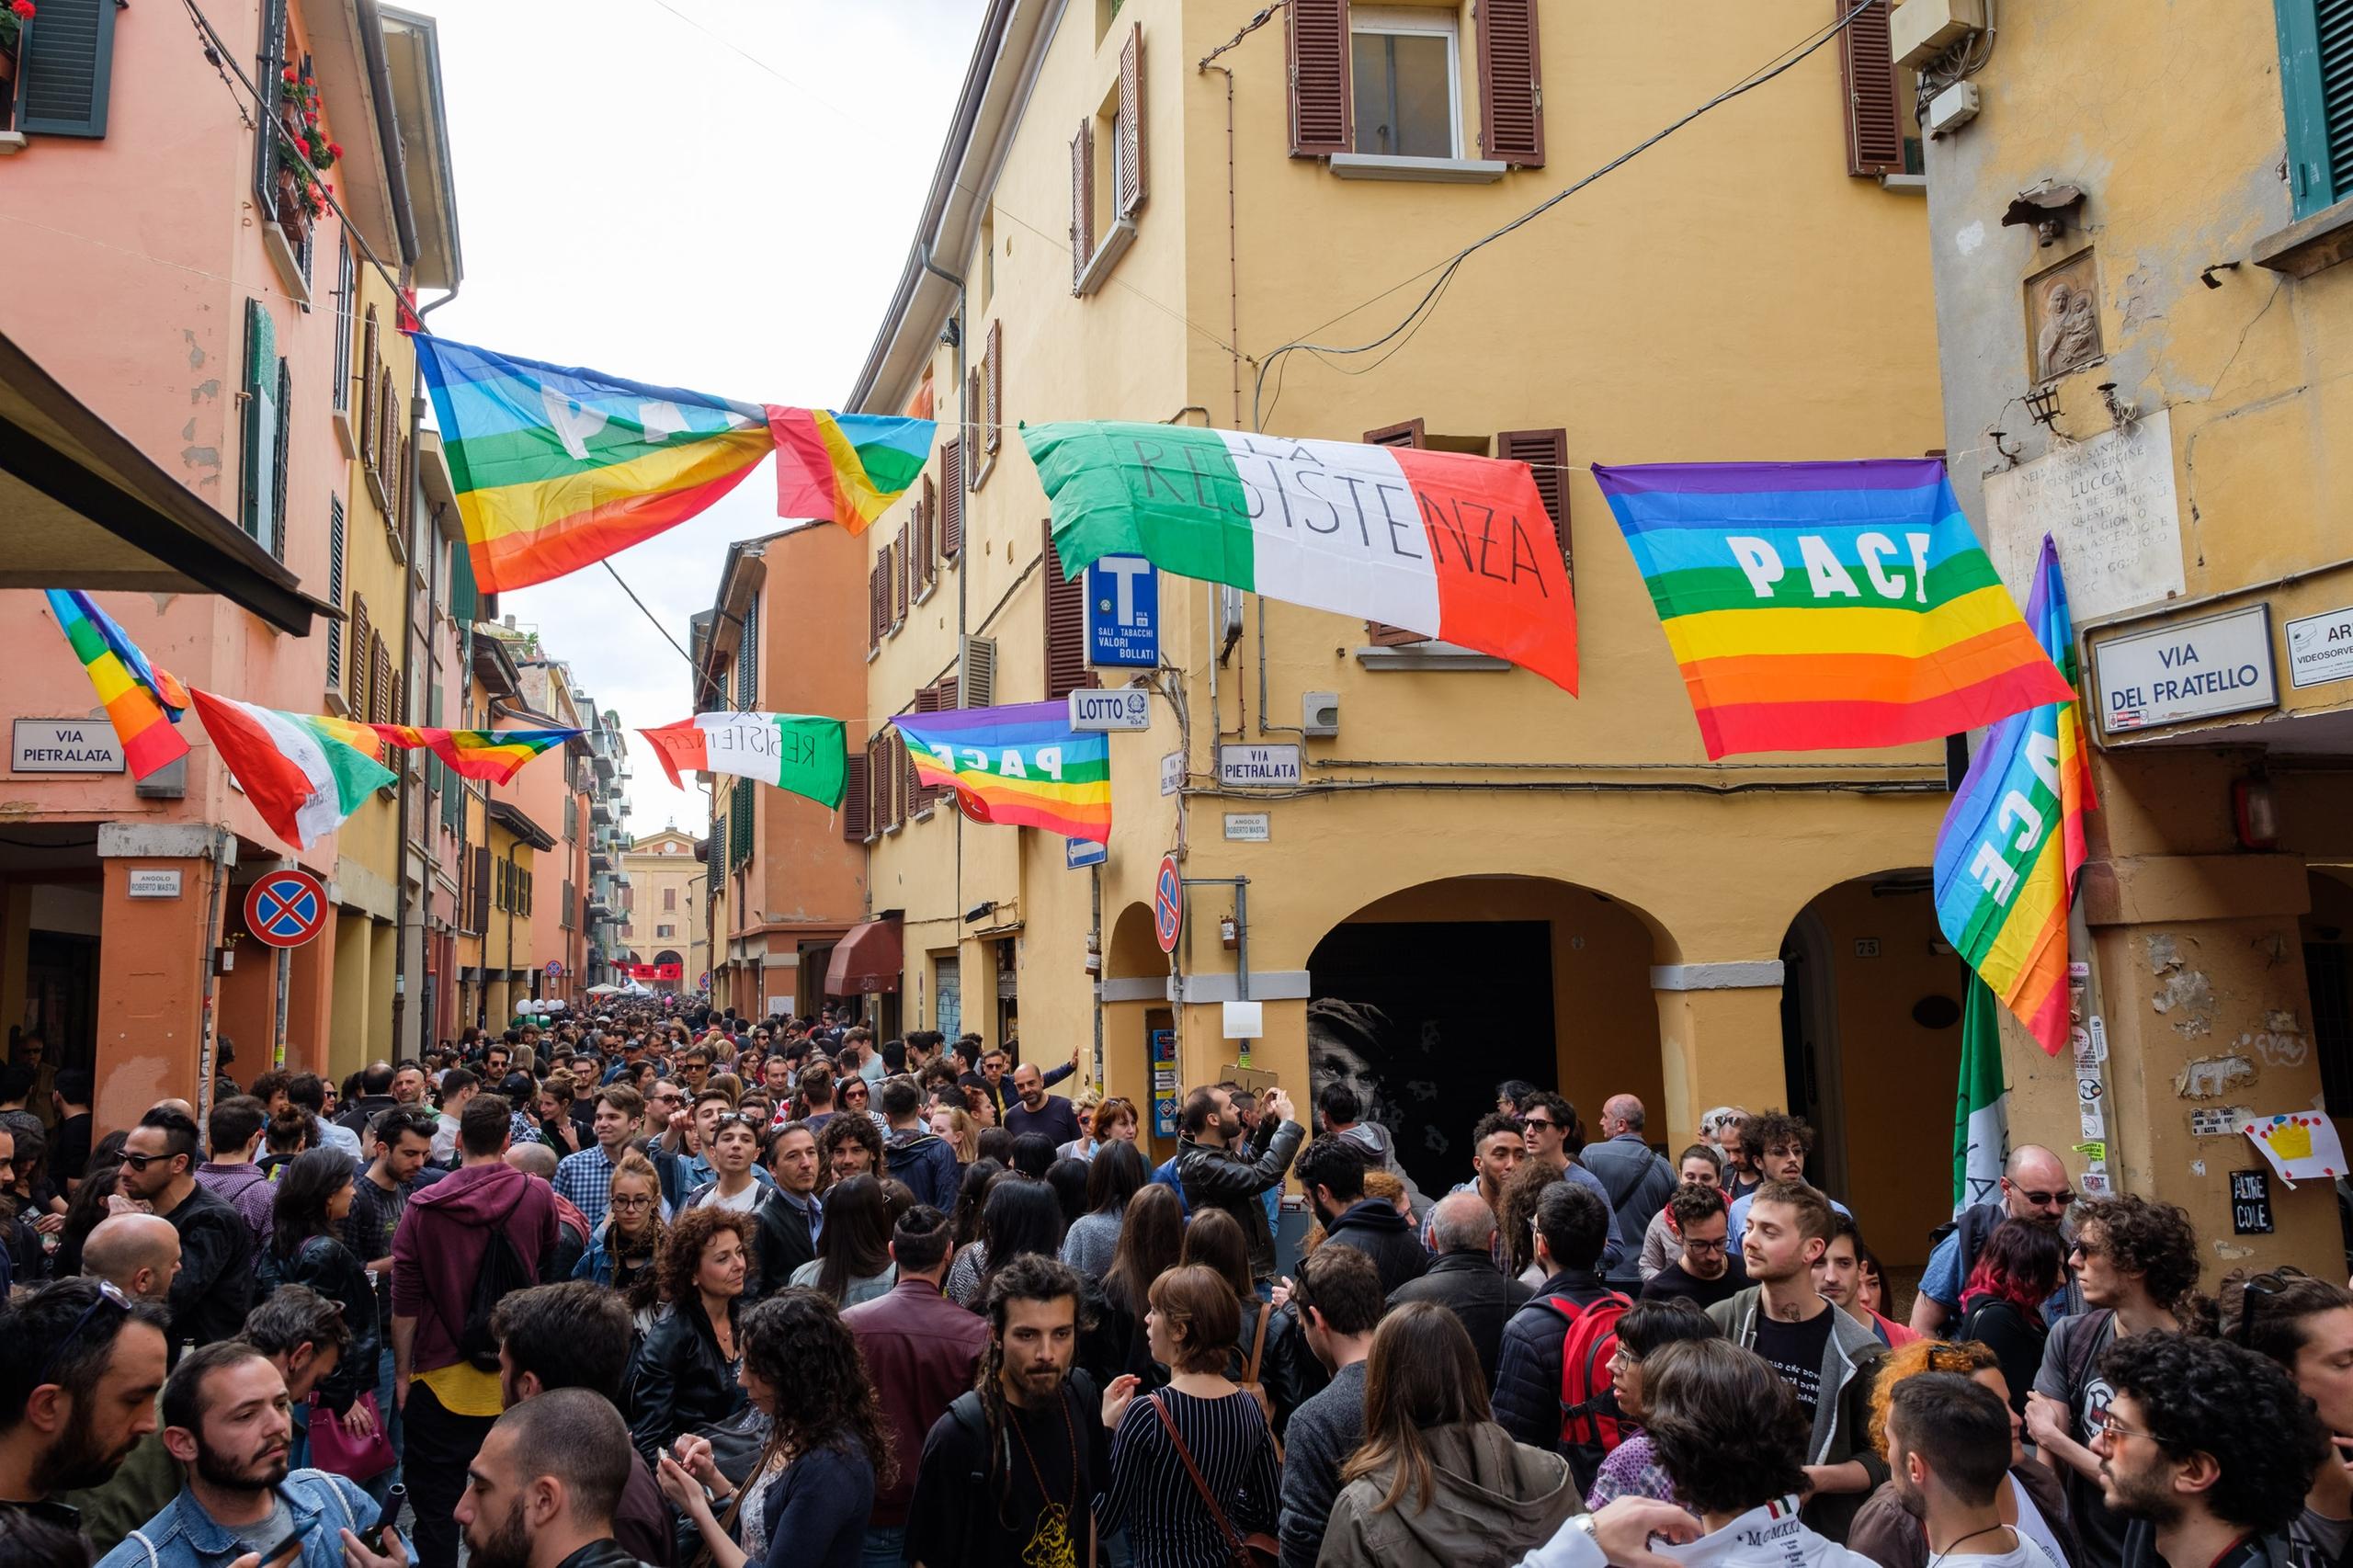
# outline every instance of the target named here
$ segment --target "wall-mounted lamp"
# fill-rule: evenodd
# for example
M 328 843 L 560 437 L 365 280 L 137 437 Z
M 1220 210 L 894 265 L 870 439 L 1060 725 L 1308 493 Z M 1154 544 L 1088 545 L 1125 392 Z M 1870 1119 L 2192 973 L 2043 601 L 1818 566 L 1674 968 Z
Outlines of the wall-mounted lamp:
M 965 923 L 975 923 L 995 913 L 997 906 L 994 900 L 976 904 L 965 912 L 963 917 Z
M 2024 394 L 2022 401 L 2031 418 L 2037 423 L 2057 434 L 2055 422 L 2059 413 L 2057 389 L 2053 386 L 2029 391 Z
M 2279 837 L 2278 809 L 2273 786 L 2267 777 L 2259 775 L 2233 781 L 2232 795 L 2234 831 L 2240 846 L 2247 850 L 2267 851 L 2276 847 Z
M 2008 436 L 2008 432 L 1998 429 L 1989 429 L 1987 433 L 1999 455 L 2005 460 L 2006 468 L 2017 468 L 2021 455 L 2021 448 L 2005 444 Z
M 2133 405 L 2120 402 L 2117 395 L 2117 383 L 2110 380 L 2098 384 L 2097 389 L 2100 394 L 2114 428 L 2120 430 L 2130 427 L 2138 419 L 2138 411 Z

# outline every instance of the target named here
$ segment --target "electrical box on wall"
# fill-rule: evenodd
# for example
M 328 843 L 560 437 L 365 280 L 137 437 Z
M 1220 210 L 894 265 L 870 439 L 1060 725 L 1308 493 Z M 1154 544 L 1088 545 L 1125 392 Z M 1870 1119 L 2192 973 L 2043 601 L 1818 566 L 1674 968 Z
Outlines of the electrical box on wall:
M 1985 30 L 1984 0 L 1905 0 L 1890 14 L 1888 24 L 1892 54 L 1898 67 L 1918 70 L 1956 43 Z
M 1337 693 L 1310 691 L 1302 694 L 1302 727 L 1303 733 L 1309 736 L 1324 737 L 1336 736 L 1339 728 L 1338 698 Z
M 1981 106 L 1980 91 L 1975 83 L 1963 80 L 1945 89 L 1931 99 L 1923 120 L 1923 127 L 1932 138 L 1951 133 L 1978 117 Z

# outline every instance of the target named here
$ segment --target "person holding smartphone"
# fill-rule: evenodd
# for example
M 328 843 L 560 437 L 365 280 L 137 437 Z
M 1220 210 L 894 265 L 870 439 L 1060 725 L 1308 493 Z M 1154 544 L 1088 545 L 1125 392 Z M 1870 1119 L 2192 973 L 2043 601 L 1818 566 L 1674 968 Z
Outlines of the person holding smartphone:
M 164 1386 L 160 1413 L 166 1449 L 185 1467 L 187 1479 L 176 1498 L 102 1559 L 100 1568 L 212 1568 L 226 1559 L 246 1554 L 260 1568 L 344 1568 L 343 1531 L 368 1532 L 378 1523 L 379 1507 L 358 1485 L 345 1478 L 316 1470 L 290 1470 L 291 1406 L 283 1375 L 259 1350 L 240 1341 L 224 1339 L 185 1355 Z

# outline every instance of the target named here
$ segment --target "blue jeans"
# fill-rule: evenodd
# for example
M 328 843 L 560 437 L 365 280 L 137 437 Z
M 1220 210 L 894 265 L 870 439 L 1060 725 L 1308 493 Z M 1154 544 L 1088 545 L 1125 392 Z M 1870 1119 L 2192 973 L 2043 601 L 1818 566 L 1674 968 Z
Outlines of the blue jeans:
M 905 1526 L 883 1527 L 870 1525 L 865 1533 L 861 1562 L 865 1568 L 903 1568 Z
M 387 1344 L 381 1352 L 376 1392 L 379 1417 L 385 1425 L 387 1440 L 396 1456 L 402 1453 L 404 1428 L 403 1416 L 393 1397 L 394 1358 L 392 1349 Z M 375 1476 L 358 1483 L 380 1506 L 383 1504 L 391 1487 L 402 1479 L 402 1465 L 396 1460 L 395 1464 Z

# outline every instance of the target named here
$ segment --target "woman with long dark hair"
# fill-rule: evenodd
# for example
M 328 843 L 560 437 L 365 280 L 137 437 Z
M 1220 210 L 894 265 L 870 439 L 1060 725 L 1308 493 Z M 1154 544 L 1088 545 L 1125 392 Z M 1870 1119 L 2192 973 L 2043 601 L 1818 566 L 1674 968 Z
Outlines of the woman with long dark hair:
M 111 1131 L 97 1142 L 85 1166 L 85 1176 L 70 1198 L 53 1263 L 53 1278 L 63 1278 L 81 1273 L 82 1247 L 89 1233 L 108 1215 L 108 1199 L 117 1194 L 120 1165 L 120 1153 L 128 1135 L 125 1130 Z
M 739 1332 L 742 1296 L 753 1266 L 754 1223 L 749 1215 L 705 1205 L 679 1218 L 665 1233 L 655 1267 L 668 1307 L 648 1334 L 637 1359 L 632 1437 L 649 1463 L 679 1435 L 734 1414 L 744 1403 Z
M 1111 1377 L 1131 1373 L 1142 1377 L 1148 1389 L 1162 1386 L 1167 1377 L 1150 1356 L 1144 1324 L 1151 1282 L 1180 1263 L 1186 1231 L 1182 1202 L 1174 1187 L 1150 1183 L 1131 1196 L 1123 1211 L 1111 1260 L 1104 1273 L 1097 1324 L 1081 1334 L 1079 1359 L 1096 1377 L 1098 1386 L 1108 1387 Z M 1097 1155 L 1096 1166 L 1115 1156 L 1108 1148 Z
M 323 1145 L 292 1159 L 276 1185 L 270 1243 L 256 1261 L 256 1278 L 263 1296 L 286 1284 L 302 1284 L 341 1305 L 352 1343 L 316 1390 L 319 1404 L 334 1414 L 346 1437 L 363 1440 L 376 1430 L 376 1415 L 358 1398 L 376 1387 L 381 1333 L 376 1293 L 364 1264 L 343 1240 L 344 1223 L 353 1202 L 357 1173 L 348 1154 Z
M 1045 1173 L 1045 1183 L 1056 1197 L 1063 1216 L 1066 1237 L 1068 1226 L 1088 1212 L 1089 1165 L 1085 1161 L 1068 1157 L 1056 1159 Z
M 790 1286 L 813 1288 L 839 1308 L 856 1306 L 888 1292 L 896 1282 L 896 1269 L 890 1254 L 891 1221 L 881 1182 L 870 1175 L 858 1175 L 834 1184 L 822 1199 L 823 1221 L 814 1259 L 797 1267 L 790 1278 Z
M 2011 1217 L 2003 1221 L 1988 1237 L 1962 1290 L 1960 1321 L 1952 1340 L 1983 1343 L 1994 1351 L 2007 1384 L 2011 1408 L 2021 1416 L 2042 1361 L 2050 1331 L 2041 1307 L 2063 1281 L 2063 1254 L 2056 1230 Z
M 1204 1210 L 1186 1227 L 1181 1262 L 1211 1267 L 1235 1293 L 1239 1316 L 1237 1335 L 1225 1375 L 1255 1394 L 1263 1390 L 1266 1409 L 1279 1437 L 1285 1433 L 1291 1414 L 1303 1400 L 1320 1390 L 1325 1381 L 1304 1342 L 1296 1319 L 1288 1312 L 1272 1311 L 1257 1298 L 1253 1282 L 1248 1243 L 1238 1222 L 1224 1210 Z
M 1085 1166 L 1086 1211 L 1070 1222 L 1061 1257 L 1091 1278 L 1104 1278 L 1116 1255 L 1129 1202 L 1149 1182 L 1149 1173 L 1132 1142 L 1119 1141 L 1105 1144 Z
M 742 1383 L 750 1400 L 771 1416 L 770 1435 L 745 1483 L 738 1490 L 719 1471 L 707 1439 L 688 1437 L 678 1458 L 661 1454 L 656 1477 L 665 1494 L 695 1525 L 718 1568 L 857 1568 L 876 1490 L 894 1481 L 897 1468 L 884 1418 L 856 1341 L 834 1305 L 813 1290 L 792 1287 L 745 1312 Z M 723 1502 L 735 1532 L 713 1510 Z
M 1318 1562 L 1347 1568 L 1454 1568 L 1516 1562 L 1552 1537 L 1583 1506 L 1567 1461 L 1557 1453 L 1517 1443 L 1493 1418 L 1486 1382 L 1472 1341 L 1453 1312 L 1435 1302 L 1412 1302 L 1386 1314 L 1376 1330 L 1366 1370 L 1363 1444 L 1342 1471 L 1342 1489 L 1333 1506 Z
M 1049 1187 L 1014 1173 L 1003 1173 L 989 1184 L 979 1239 L 958 1255 L 946 1284 L 946 1294 L 962 1305 L 975 1309 L 983 1299 L 990 1275 L 1019 1256 L 1034 1253 L 1057 1259 L 1063 1235 L 1060 1204 Z
M 991 1181 L 1006 1169 L 1001 1162 L 986 1159 L 976 1159 L 964 1165 L 951 1218 L 953 1244 L 959 1252 L 977 1240 L 980 1233 L 983 1207 Z

